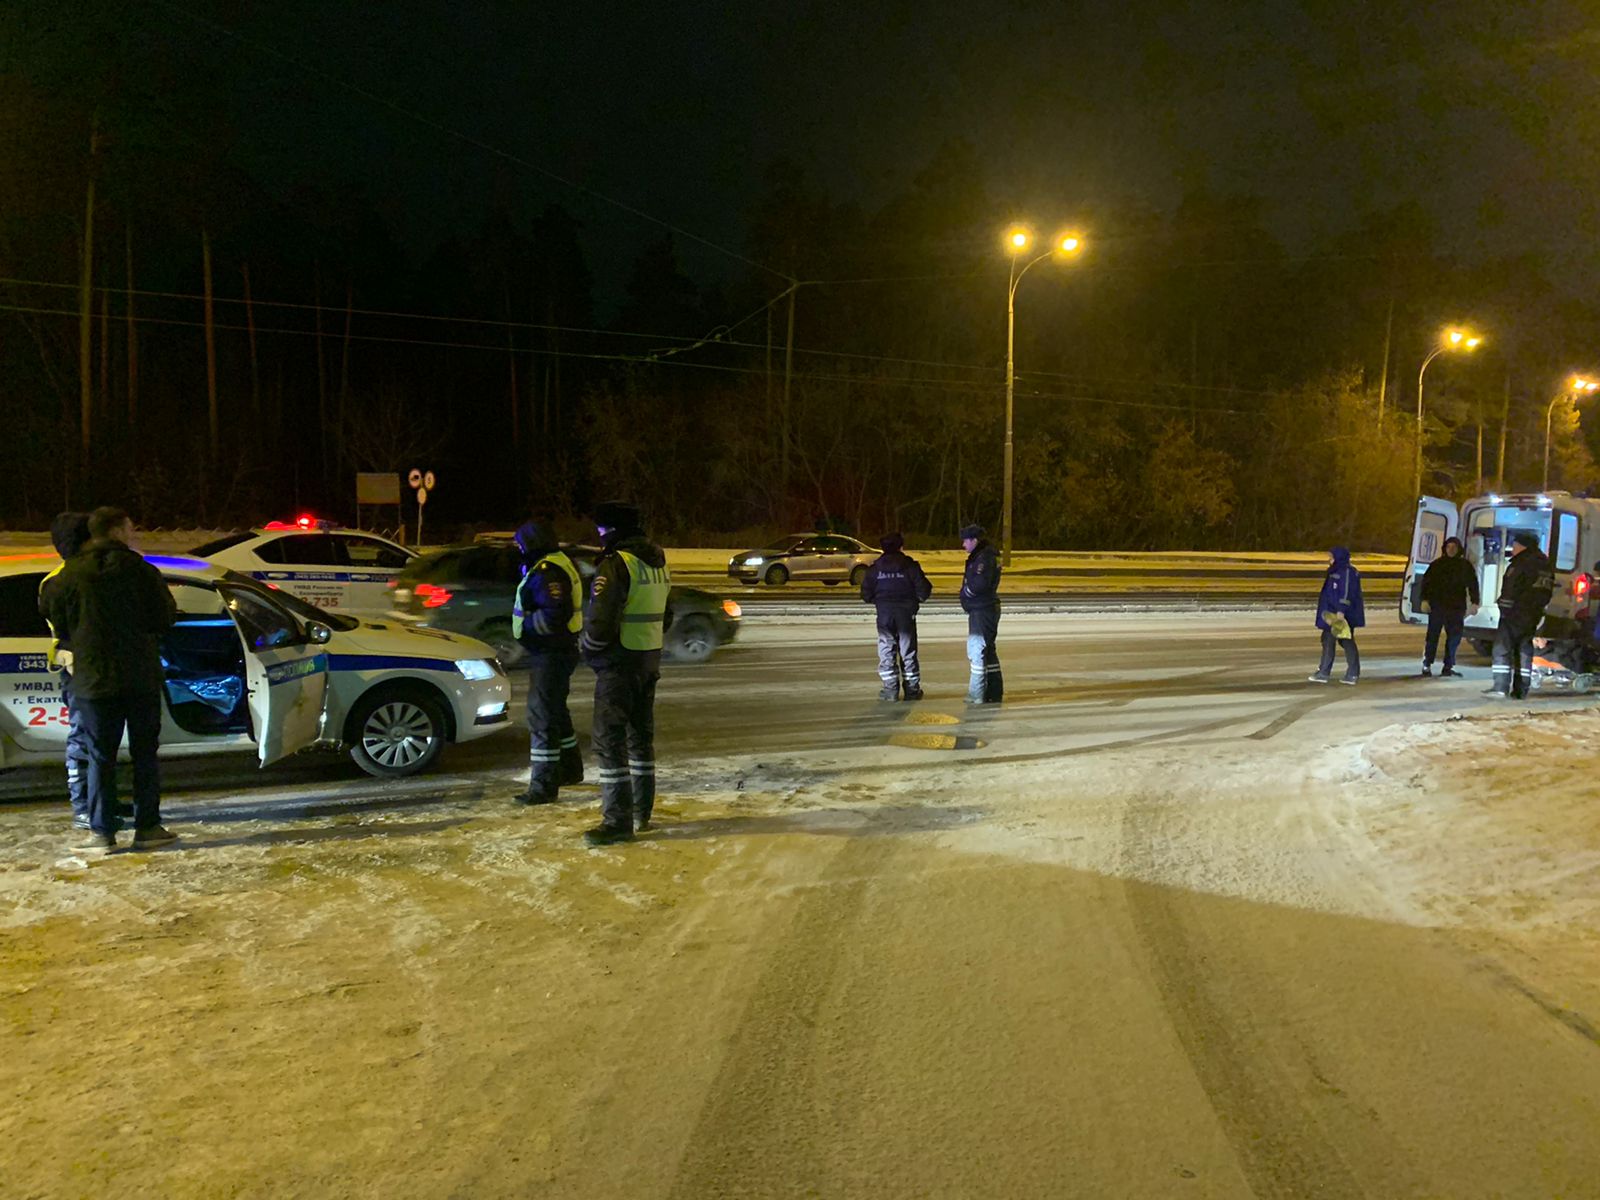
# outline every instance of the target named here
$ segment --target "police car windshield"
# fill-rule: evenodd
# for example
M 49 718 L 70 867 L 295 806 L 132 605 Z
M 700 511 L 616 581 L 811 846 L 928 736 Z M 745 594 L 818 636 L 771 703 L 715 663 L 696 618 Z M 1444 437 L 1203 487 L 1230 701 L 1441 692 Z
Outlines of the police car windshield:
M 269 588 L 249 577 L 230 570 L 226 576 L 228 582 L 266 595 L 279 606 L 287 610 L 302 622 L 318 622 L 343 633 L 359 628 L 360 623 L 357 619 L 327 610 L 320 609 L 281 589 Z

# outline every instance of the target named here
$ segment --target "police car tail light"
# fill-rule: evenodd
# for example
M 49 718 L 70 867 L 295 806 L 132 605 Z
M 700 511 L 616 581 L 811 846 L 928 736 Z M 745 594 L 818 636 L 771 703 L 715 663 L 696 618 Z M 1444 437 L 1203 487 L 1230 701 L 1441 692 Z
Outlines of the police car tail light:
M 1578 600 L 1584 600 L 1589 596 L 1593 582 L 1587 573 L 1580 573 L 1573 579 L 1572 588 L 1573 597 Z
M 740 619 L 742 612 L 741 606 L 731 599 L 724 599 L 722 602 L 722 609 L 727 616 L 732 619 Z
M 421 583 L 414 588 L 415 594 L 421 601 L 423 607 L 431 609 L 441 607 L 449 603 L 452 598 L 452 593 L 446 588 L 436 585 Z

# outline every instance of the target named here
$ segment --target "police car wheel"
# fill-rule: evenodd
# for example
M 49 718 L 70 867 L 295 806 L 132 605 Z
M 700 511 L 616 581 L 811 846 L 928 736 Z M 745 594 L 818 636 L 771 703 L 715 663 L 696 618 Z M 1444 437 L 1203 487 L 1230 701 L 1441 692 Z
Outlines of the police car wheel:
M 864 580 L 866 573 L 866 566 L 858 565 L 852 569 L 849 578 L 851 586 L 859 588 Z
M 403 777 L 421 771 L 438 756 L 446 737 L 445 719 L 437 701 L 417 691 L 392 689 L 363 697 L 352 716 L 351 756 L 362 770 L 377 777 Z
M 715 635 L 708 621 L 701 617 L 694 616 L 675 622 L 668 635 L 668 649 L 673 659 L 690 662 L 702 662 L 711 657 L 717 646 Z
M 765 583 L 772 586 L 779 586 L 785 584 L 789 578 L 789 571 L 780 564 L 773 564 L 766 572 L 764 578 Z

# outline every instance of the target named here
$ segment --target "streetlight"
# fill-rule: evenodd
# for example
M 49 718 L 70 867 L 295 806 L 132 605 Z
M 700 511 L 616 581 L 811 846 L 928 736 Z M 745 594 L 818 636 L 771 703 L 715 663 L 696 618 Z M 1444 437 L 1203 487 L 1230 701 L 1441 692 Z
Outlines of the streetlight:
M 1482 338 L 1469 332 L 1453 328 L 1445 331 L 1438 344 L 1425 358 L 1419 371 L 1416 415 L 1415 448 L 1414 495 L 1422 495 L 1421 483 L 1423 454 L 1423 386 L 1425 373 L 1428 366 L 1438 355 L 1446 351 L 1464 350 L 1470 352 L 1482 344 Z
M 1011 561 L 1013 518 L 1013 440 L 1014 388 L 1014 302 L 1016 291 L 1021 279 L 1032 266 L 1050 257 L 1068 258 L 1080 253 L 1083 243 L 1082 235 L 1074 232 L 1064 232 L 1057 235 L 1048 249 L 1018 268 L 1018 259 L 1033 243 L 1033 236 L 1027 228 L 1016 226 L 1007 231 L 1005 242 L 1010 258 L 1006 368 L 1004 468 L 1002 531 L 1002 566 L 1010 567 Z
M 1592 392 L 1600 388 L 1600 383 L 1580 376 L 1576 376 L 1571 379 L 1567 388 L 1556 395 L 1547 407 L 1546 432 L 1544 451 L 1543 479 L 1542 490 L 1549 490 L 1549 467 L 1553 410 L 1557 403 L 1563 399 L 1571 398 L 1575 402 L 1580 394 Z

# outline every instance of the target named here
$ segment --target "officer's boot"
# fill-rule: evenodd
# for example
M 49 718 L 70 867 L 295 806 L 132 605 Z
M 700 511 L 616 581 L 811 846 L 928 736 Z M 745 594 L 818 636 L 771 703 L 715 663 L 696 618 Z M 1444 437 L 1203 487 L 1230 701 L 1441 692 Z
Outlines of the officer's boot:
M 921 688 L 919 679 L 908 677 L 905 682 L 904 695 L 904 700 L 908 702 L 920 701 L 925 697 Z
M 628 769 L 602 766 L 600 772 L 602 795 L 602 823 L 584 832 L 585 841 L 592 846 L 606 845 L 632 840 L 634 836 L 632 790 Z
M 894 684 L 886 684 L 880 689 L 879 698 L 882 701 L 886 701 L 893 702 L 899 700 L 899 692 L 898 685 Z
M 584 780 L 584 763 L 576 735 L 563 739 L 560 749 L 559 775 L 561 786 L 581 784 Z
M 637 832 L 647 831 L 651 826 L 655 793 L 655 772 L 654 763 L 630 759 L 630 765 L 634 827 Z
M 556 800 L 559 789 L 559 765 L 560 751 L 536 746 L 530 750 L 530 773 L 528 789 L 512 798 L 515 803 L 526 806 L 550 804 Z

